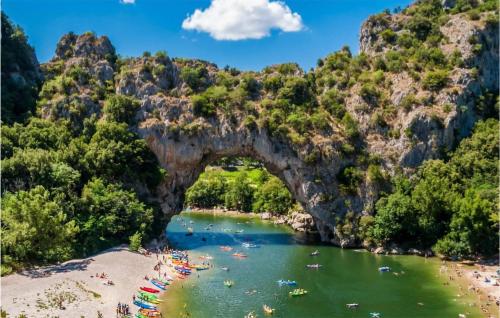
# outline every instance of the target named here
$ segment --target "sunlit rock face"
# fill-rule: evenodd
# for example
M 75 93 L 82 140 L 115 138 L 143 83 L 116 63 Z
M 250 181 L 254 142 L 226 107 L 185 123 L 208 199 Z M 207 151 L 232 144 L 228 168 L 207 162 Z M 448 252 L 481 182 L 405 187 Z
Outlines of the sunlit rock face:
M 259 88 L 247 102 L 240 104 L 228 104 L 226 108 L 218 108 L 209 116 L 201 116 L 194 111 L 191 96 L 195 93 L 182 75 L 183 68 L 201 69 L 203 76 L 197 93 L 215 85 L 220 85 L 220 70 L 213 64 L 200 60 L 171 59 L 164 54 L 118 60 L 109 39 L 89 34 L 64 36 L 58 45 L 54 59 L 43 66 L 44 70 L 61 68 L 64 75 L 77 67 L 86 71 L 90 77 L 78 79 L 65 95 L 41 102 L 41 111 L 45 117 L 58 118 L 101 116 L 104 99 L 102 91 L 135 97 L 141 103 L 132 128 L 145 140 L 168 174 L 152 197 L 161 205 L 167 220 L 182 210 L 185 192 L 196 180 L 205 167 L 219 158 L 230 156 L 247 156 L 261 161 L 269 171 L 281 179 L 294 197 L 312 217 L 323 240 L 344 247 L 357 246 L 355 221 L 362 215 L 373 215 L 375 203 L 381 192 L 390 190 L 388 182 L 378 182 L 369 176 L 368 167 L 374 160 L 386 177 L 399 172 L 409 175 L 425 160 L 439 158 L 470 133 L 474 124 L 480 117 L 475 108 L 475 99 L 486 89 L 494 91 L 498 88 L 498 29 L 487 26 L 482 20 L 472 21 L 461 15 L 454 15 L 440 29 L 447 39 L 440 48 L 447 57 L 457 50 L 463 58 L 463 65 L 452 68 L 447 88 L 431 93 L 406 71 L 384 74 L 384 85 L 379 88 L 395 110 L 386 118 L 383 126 L 372 119 L 379 110 L 360 95 L 361 82 L 345 87 L 344 109 L 357 123 L 359 133 L 355 141 L 349 140 L 341 123 L 330 115 L 326 115 L 326 127 L 321 130 L 311 130 L 306 138 L 297 135 L 294 141 L 277 130 L 271 131 L 266 123 L 266 107 L 262 101 L 277 98 L 263 88 L 263 79 L 270 74 L 264 71 L 251 73 Z M 367 59 L 374 59 L 388 50 L 398 50 L 397 46 L 385 47 L 378 35 L 384 29 L 391 28 L 397 33 L 407 18 L 403 15 L 391 15 L 383 28 L 372 19 L 363 24 L 360 34 L 360 46 Z M 348 166 L 358 167 L 361 173 L 359 182 L 354 191 L 346 191 L 340 184 L 339 173 Z M 427 106 L 418 104 L 406 109 L 400 106 L 409 94 L 420 100 L 432 100 Z M 483 46 L 478 54 L 468 39 L 474 35 Z M 286 76 L 306 79 L 309 75 L 299 69 Z M 77 105 L 78 113 L 70 112 L 63 106 L 72 103 Z M 239 83 L 246 74 L 238 72 L 233 76 Z M 347 153 L 345 145 L 350 143 L 356 151 Z M 350 222 L 354 224 L 347 233 L 343 226 Z M 324 91 L 315 91 L 315 98 L 319 100 Z M 45 75 L 50 79 L 51 73 L 45 70 Z

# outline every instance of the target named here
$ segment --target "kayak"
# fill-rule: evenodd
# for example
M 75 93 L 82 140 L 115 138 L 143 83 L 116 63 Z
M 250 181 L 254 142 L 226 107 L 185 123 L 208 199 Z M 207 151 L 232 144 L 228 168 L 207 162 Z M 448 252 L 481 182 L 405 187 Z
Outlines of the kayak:
M 135 305 L 141 308 L 149 309 L 153 309 L 155 310 L 158 308 L 155 305 L 149 304 L 146 303 L 138 300 L 136 300 L 132 303 Z
M 284 280 L 278 280 L 277 283 L 281 286 L 285 285 L 289 286 L 293 286 L 297 285 L 296 281 Z
M 160 312 L 156 310 L 140 309 L 139 312 L 142 316 L 147 317 L 159 317 L 161 316 Z
M 152 280 L 150 282 L 157 287 L 163 290 L 166 290 L 166 287 L 162 284 L 159 283 L 159 282 Z
M 160 303 L 162 301 L 157 298 L 150 297 L 149 295 L 137 295 L 137 298 L 142 301 L 143 301 L 156 305 Z
M 307 294 L 308 292 L 307 290 L 301 289 L 296 289 L 294 290 L 290 292 L 289 291 L 289 295 L 293 297 L 297 296 L 301 296 Z
M 157 295 L 142 291 L 139 291 L 138 293 L 143 296 L 153 299 L 158 299 L 158 296 Z
M 160 291 L 156 289 L 147 287 L 140 287 L 140 290 L 145 291 L 151 293 L 159 293 Z

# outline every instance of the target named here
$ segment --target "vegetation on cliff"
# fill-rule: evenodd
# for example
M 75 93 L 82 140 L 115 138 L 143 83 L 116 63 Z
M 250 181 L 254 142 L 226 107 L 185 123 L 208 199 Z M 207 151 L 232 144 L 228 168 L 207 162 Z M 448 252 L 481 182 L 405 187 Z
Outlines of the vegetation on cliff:
M 499 127 L 498 119 L 490 119 L 477 123 L 473 136 L 463 140 L 455 152 L 446 160 L 428 160 L 420 167 L 413 179 L 400 176 L 394 178 L 394 192 L 378 201 L 375 217 L 364 217 L 365 227 L 364 239 L 373 241 L 380 246 L 394 243 L 423 248 L 432 247 L 439 254 L 463 258 L 476 257 L 482 255 L 492 255 L 498 252 L 498 197 Z

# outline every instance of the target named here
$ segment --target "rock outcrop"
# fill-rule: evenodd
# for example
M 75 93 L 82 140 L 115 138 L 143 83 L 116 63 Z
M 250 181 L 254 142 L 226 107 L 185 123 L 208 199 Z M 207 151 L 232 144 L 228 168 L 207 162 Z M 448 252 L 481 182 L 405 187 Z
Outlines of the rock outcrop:
M 144 138 L 168 174 L 157 190 L 156 198 L 168 219 L 182 210 L 185 192 L 196 180 L 206 166 L 225 156 L 247 156 L 261 161 L 268 170 L 280 178 L 311 218 L 296 215 L 291 225 L 302 231 L 314 223 L 323 240 L 343 247 L 356 246 L 356 236 L 337 225 L 357 219 L 360 215 L 372 214 L 380 192 L 388 186 L 378 179 L 400 172 L 410 173 L 425 160 L 439 157 L 469 133 L 481 114 L 475 109 L 475 101 L 483 90 L 495 90 L 498 86 L 498 29 L 490 26 L 481 19 L 472 21 L 462 14 L 452 16 L 440 29 L 447 38 L 440 47 L 447 58 L 459 51 L 464 63 L 451 69 L 447 86 L 434 92 L 425 88 L 415 75 L 406 70 L 385 73 L 381 86 L 391 113 L 382 113 L 363 92 L 362 84 L 354 81 L 343 88 L 345 110 L 359 127 L 354 143 L 340 122 L 324 111 L 322 128 L 308 131 L 307 137 L 295 134 L 282 125 L 274 129 L 266 119 L 278 115 L 269 111 L 269 102 L 280 97 L 264 87 L 263 81 L 279 73 L 279 66 L 268 68 L 264 72 L 247 74 L 231 70 L 220 71 L 214 64 L 196 60 L 171 59 L 162 54 L 116 61 L 114 49 L 107 38 L 90 34 L 65 36 L 57 46 L 56 57 L 44 67 L 46 76 L 53 81 L 56 77 L 51 70 L 57 69 L 74 80 L 64 87 L 70 94 L 59 92 L 40 104 L 45 117 L 82 119 L 93 114 L 99 116 L 106 94 L 121 94 L 136 98 L 141 106 L 136 116 L 137 123 L 132 129 Z M 402 13 L 369 20 L 361 29 L 361 49 L 367 59 L 375 60 L 389 50 L 398 50 L 397 46 L 384 46 L 379 33 L 389 28 L 397 35 L 408 17 Z M 227 86 L 234 97 L 211 112 L 201 116 L 193 105 L 191 96 L 215 85 Z M 339 174 L 350 166 L 360 167 L 361 173 L 355 176 L 359 183 L 355 189 L 341 185 Z M 321 65 L 310 74 L 287 70 L 283 77 L 304 80 L 329 71 Z M 469 39 L 473 35 L 482 46 L 479 52 Z M 369 174 L 368 167 L 376 165 L 382 172 Z M 237 94 L 244 85 L 249 93 L 242 98 Z M 329 90 L 329 84 L 319 89 L 318 95 Z M 256 82 L 248 82 L 246 75 L 252 75 Z M 406 103 L 410 95 L 416 100 L 412 103 Z M 63 105 L 77 105 L 69 109 Z

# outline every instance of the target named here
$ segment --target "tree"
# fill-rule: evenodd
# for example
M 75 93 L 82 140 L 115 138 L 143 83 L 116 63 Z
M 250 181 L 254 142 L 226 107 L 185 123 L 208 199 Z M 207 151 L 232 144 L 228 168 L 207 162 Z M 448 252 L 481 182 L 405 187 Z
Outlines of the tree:
M 453 256 L 461 258 L 468 258 L 483 255 L 489 256 L 498 253 L 498 220 L 494 221 L 497 213 L 497 207 L 496 203 L 498 198 L 496 187 L 487 188 L 483 187 L 471 189 L 466 192 L 465 197 L 457 201 L 455 205 L 456 212 L 453 215 L 450 225 L 450 231 L 441 239 L 437 243 L 434 248 L 435 251 L 446 256 Z
M 186 194 L 186 204 L 202 208 L 211 208 L 220 205 L 224 204 L 224 194 L 226 190 L 226 183 L 223 177 L 216 173 L 205 173 L 205 175 L 202 175 L 195 184 L 189 188 Z
M 253 193 L 255 192 L 248 181 L 248 177 L 246 173 L 239 173 L 235 180 L 228 185 L 228 189 L 225 194 L 225 205 L 227 208 L 234 209 L 239 211 L 250 212 L 252 209 Z
M 1 78 L 1 115 L 3 123 L 24 122 L 30 115 L 35 113 L 36 100 L 41 80 L 39 73 L 38 64 L 32 47 L 28 44 L 26 35 L 22 29 L 18 26 L 13 25 L 8 17 L 2 11 L 1 16 L 1 63 L 2 67 Z
M 20 262 L 28 262 L 35 261 L 50 262 L 66 260 L 73 254 L 72 246 L 75 236 L 79 232 L 75 220 L 69 220 L 60 203 L 55 201 L 50 197 L 50 193 L 42 186 L 37 186 L 27 191 L 22 191 L 4 194 L 2 208 L 2 258 L 9 266 L 9 259 Z
M 293 200 L 290 193 L 284 184 L 277 178 L 270 178 L 267 182 L 262 185 L 255 193 L 255 199 L 253 207 L 253 210 L 257 212 L 270 212 L 280 214 L 286 214 L 290 209 L 293 205 Z
M 80 211 L 78 218 L 81 225 L 80 239 L 82 251 L 86 254 L 92 253 L 107 247 L 129 240 L 130 237 L 136 233 L 142 235 L 148 231 L 152 224 L 153 220 L 153 211 L 143 203 L 139 201 L 135 193 L 124 189 L 120 185 L 114 184 L 106 184 L 102 179 L 96 178 L 88 182 L 83 189 L 81 199 Z

